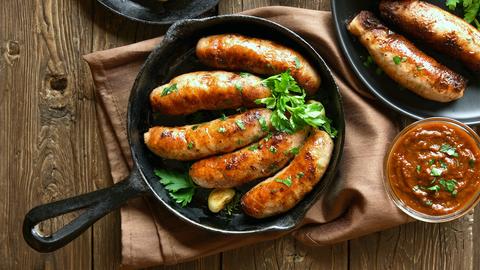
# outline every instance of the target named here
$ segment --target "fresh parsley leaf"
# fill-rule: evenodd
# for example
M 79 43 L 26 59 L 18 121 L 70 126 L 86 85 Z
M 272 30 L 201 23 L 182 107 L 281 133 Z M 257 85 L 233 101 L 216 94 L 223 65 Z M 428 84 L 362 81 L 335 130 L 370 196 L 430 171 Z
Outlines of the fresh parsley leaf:
M 162 92 L 161 96 L 165 96 L 177 91 L 178 90 L 177 88 L 177 84 L 173 84 L 169 86 L 164 88 Z
M 440 150 L 440 152 L 446 153 L 447 155 L 455 157 L 458 157 L 458 153 L 457 153 L 455 148 L 448 144 L 442 144 Z
M 417 173 L 420 173 L 421 169 L 421 166 L 419 165 L 417 165 L 416 168 Z
M 472 2 L 468 5 L 466 5 L 465 6 L 466 0 L 464 0 L 464 18 L 468 23 L 472 23 L 475 19 L 480 9 L 480 1 L 476 0 L 470 1 Z
M 457 6 L 457 4 L 459 4 L 461 0 L 447 0 L 446 2 L 446 6 L 451 10 L 455 10 Z
M 407 57 L 394 56 L 393 58 L 393 62 L 397 65 L 401 64 L 402 63 L 407 61 Z
M 271 90 L 273 96 L 256 100 L 256 104 L 263 104 L 269 109 L 273 111 L 270 119 L 273 127 L 278 131 L 292 133 L 301 129 L 308 125 L 325 130 L 331 137 L 335 137 L 337 132 L 331 125 L 331 120 L 326 116 L 324 107 L 320 102 L 314 101 L 307 103 L 305 101 L 306 93 L 297 83 L 291 75 L 289 71 L 269 77 L 263 81 L 263 84 Z
M 246 130 L 246 128 L 244 122 L 241 120 L 237 119 L 235 122 L 238 127 L 242 130 Z
M 282 183 L 289 187 L 292 185 L 292 181 L 290 176 L 285 179 L 280 179 L 278 178 L 274 180 L 277 182 Z
M 430 175 L 433 176 L 437 177 L 442 175 L 443 172 L 444 171 L 438 168 L 434 167 L 431 170 Z
M 188 175 L 188 174 L 170 171 L 163 169 L 157 169 L 153 171 L 155 175 L 160 178 L 160 183 L 164 185 L 165 189 L 169 192 L 170 197 L 175 200 L 175 202 L 179 204 L 183 207 L 190 203 L 193 197 L 196 188 L 193 182 Z
M 266 131 L 265 132 L 269 130 L 266 120 L 264 116 L 261 116 L 259 119 L 259 121 L 262 131 Z
M 219 127 L 221 128 L 218 128 L 218 132 L 221 133 L 225 133 L 226 131 L 227 130 L 223 127 Z

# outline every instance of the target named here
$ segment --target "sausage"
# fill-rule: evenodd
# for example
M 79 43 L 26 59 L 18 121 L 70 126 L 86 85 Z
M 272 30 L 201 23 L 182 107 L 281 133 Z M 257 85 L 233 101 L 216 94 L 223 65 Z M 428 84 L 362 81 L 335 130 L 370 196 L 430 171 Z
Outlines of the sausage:
M 423 53 L 404 37 L 393 32 L 385 26 L 369 11 L 362 11 L 348 24 L 348 29 L 353 35 L 358 37 L 361 43 L 365 46 L 376 63 L 391 78 L 402 86 L 423 97 L 432 100 L 440 102 L 447 102 L 461 98 L 466 87 L 466 79 L 460 75 L 449 69 L 430 57 Z
M 275 75 L 290 70 L 291 75 L 295 78 L 299 85 L 303 87 L 310 95 L 314 94 L 318 89 L 320 85 L 320 76 L 304 57 L 297 52 L 284 46 L 268 40 L 248 37 L 237 34 L 222 34 L 201 38 L 198 42 L 196 48 L 196 55 L 204 64 L 211 67 L 232 70 L 244 70 L 258 74 L 265 75 Z
M 387 21 L 391 23 L 407 34 L 427 44 L 432 48 L 461 61 L 472 71 L 480 71 L 480 31 L 462 19 L 434 5 L 421 1 L 390 0 L 386 1 L 381 1 L 379 8 L 381 16 Z
M 274 176 L 267 179 L 255 186 L 244 195 L 241 200 L 241 204 L 243 209 L 246 214 L 255 218 L 264 218 L 283 213 L 291 209 L 307 195 L 314 187 L 318 183 L 328 167 L 334 147 L 333 141 L 326 132 L 315 129 L 305 142 L 298 155 L 294 158 L 290 164 Z
M 262 84 L 259 77 L 246 73 L 239 74 L 225 71 L 201 71 L 184 74 L 176 77 L 166 84 L 156 88 L 150 93 L 150 100 L 153 110 L 164 114 L 173 115 L 189 114 L 201 110 L 213 110 L 237 108 L 242 106 L 249 107 L 259 107 L 253 102 L 257 99 L 268 97 L 272 94 L 269 89 Z
M 252 109 L 243 113 L 228 117 L 224 120 L 218 119 L 208 122 L 196 125 L 190 125 L 179 127 L 166 127 L 158 126 L 150 128 L 144 135 L 144 140 L 148 148 L 157 155 L 163 158 L 181 160 L 193 160 L 216 154 L 229 152 L 247 145 L 266 135 L 271 128 L 272 128 L 270 118 L 272 112 L 267 109 Z
M 193 181 L 200 186 L 206 188 L 229 188 L 236 187 L 256 179 L 269 176 L 285 166 L 293 157 L 303 143 L 308 132 L 307 128 L 291 134 L 283 132 L 277 132 L 256 143 L 234 152 L 218 156 L 208 158 L 195 162 L 191 167 L 189 173 Z

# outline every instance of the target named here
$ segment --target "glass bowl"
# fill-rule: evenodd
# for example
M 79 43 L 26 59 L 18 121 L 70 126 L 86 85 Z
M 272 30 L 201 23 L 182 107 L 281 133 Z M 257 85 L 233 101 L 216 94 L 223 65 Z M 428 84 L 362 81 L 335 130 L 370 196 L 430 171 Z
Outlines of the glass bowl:
M 431 215 L 423 213 L 412 208 L 399 198 L 393 189 L 388 175 L 389 167 L 389 162 L 396 145 L 404 135 L 415 128 L 428 123 L 443 123 L 455 126 L 470 136 L 475 142 L 478 148 L 480 149 L 480 137 L 476 132 L 466 125 L 458 121 L 449 118 L 439 117 L 432 117 L 412 123 L 401 131 L 394 139 L 392 143 L 388 149 L 384 159 L 383 173 L 384 187 L 389 197 L 400 210 L 415 219 L 426 222 L 433 223 L 438 223 L 451 221 L 459 218 L 465 215 L 479 203 L 480 199 L 480 188 L 478 188 L 474 195 L 460 208 L 454 212 L 443 215 Z

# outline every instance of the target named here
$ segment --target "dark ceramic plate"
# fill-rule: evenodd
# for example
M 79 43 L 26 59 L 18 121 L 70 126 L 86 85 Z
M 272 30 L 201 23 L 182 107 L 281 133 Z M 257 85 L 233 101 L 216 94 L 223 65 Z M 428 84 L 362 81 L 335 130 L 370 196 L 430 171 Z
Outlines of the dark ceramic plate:
M 179 20 L 185 19 L 196 18 L 214 8 L 218 4 L 219 0 L 170 0 L 166 2 L 161 2 L 157 0 L 98 0 L 98 2 L 115 13 L 130 19 L 146 23 L 164 25 L 169 25 Z
M 322 59 L 311 46 L 296 34 L 279 25 L 263 19 L 247 16 L 222 16 L 198 20 L 189 20 L 174 24 L 167 34 L 162 44 L 152 52 L 138 76 L 134 86 L 130 102 L 130 124 L 129 128 L 132 151 L 139 167 L 140 171 L 144 172 L 147 182 L 154 191 L 155 197 L 174 213 L 183 219 L 209 230 L 225 233 L 246 233 L 293 229 L 299 223 L 306 212 L 324 190 L 334 179 L 336 168 L 341 156 L 344 137 L 344 119 L 341 98 L 330 71 Z M 188 164 L 170 161 L 166 162 L 155 156 L 148 150 L 143 142 L 142 135 L 153 124 L 170 125 L 181 125 L 200 121 L 218 117 L 220 113 L 205 113 L 200 117 L 185 117 L 153 116 L 149 105 L 149 94 L 156 86 L 166 83 L 174 77 L 184 73 L 209 69 L 198 61 L 195 55 L 195 47 L 197 42 L 202 36 L 231 32 L 276 41 L 300 52 L 318 71 L 322 79 L 322 83 L 319 96 L 314 97 L 325 105 L 328 116 L 332 119 L 335 126 L 339 131 L 338 136 L 335 140 L 335 146 L 331 163 L 321 182 L 293 209 L 285 214 L 266 219 L 252 219 L 240 211 L 229 217 L 223 213 L 217 214 L 212 213 L 208 210 L 207 201 L 209 190 L 200 189 L 191 203 L 186 207 L 181 207 L 171 199 L 152 171 L 156 168 L 162 167 L 171 169 L 184 167 Z M 243 187 L 240 191 L 245 192 L 249 187 Z
M 335 25 L 342 50 L 352 68 L 358 77 L 377 98 L 394 109 L 404 114 L 416 119 L 439 116 L 453 118 L 468 124 L 480 124 L 480 75 L 469 71 L 455 60 L 434 52 L 432 50 L 422 46 L 420 42 L 412 40 L 420 49 L 433 57 L 442 63 L 468 78 L 469 83 L 464 96 L 462 99 L 449 103 L 440 103 L 427 100 L 420 97 L 401 87 L 385 75 L 377 75 L 374 69 L 365 67 L 363 64 L 368 53 L 366 49 L 347 31 L 346 25 L 360 10 L 371 10 L 379 16 L 378 9 L 378 1 L 360 0 L 356 1 L 346 0 L 335 0 L 331 2 Z M 427 1 L 442 7 L 445 1 Z M 389 23 L 384 23 L 390 27 Z M 392 30 L 397 30 L 392 27 Z

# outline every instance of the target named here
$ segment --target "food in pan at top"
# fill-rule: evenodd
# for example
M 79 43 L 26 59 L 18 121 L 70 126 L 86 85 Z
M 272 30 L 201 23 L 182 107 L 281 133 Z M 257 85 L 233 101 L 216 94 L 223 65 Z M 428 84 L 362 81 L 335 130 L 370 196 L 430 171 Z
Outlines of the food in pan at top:
M 445 66 L 423 52 L 405 37 L 394 32 L 384 24 L 370 11 L 362 11 L 348 23 L 347 27 L 350 33 L 358 38 L 360 42 L 370 53 L 369 60 L 373 62 L 392 79 L 405 88 L 424 98 L 439 102 L 449 102 L 462 98 L 467 85 L 467 80 L 463 75 L 459 74 Z M 394 26 L 403 33 L 418 40 L 432 48 L 461 62 L 468 68 L 474 72 L 480 71 L 480 31 L 462 19 L 434 5 L 419 0 L 381 0 L 379 6 L 380 14 L 383 19 Z
M 230 212 L 240 204 L 244 213 L 255 218 L 264 218 L 284 213 L 291 209 L 307 195 L 321 179 L 327 168 L 333 151 L 333 139 L 336 134 L 322 104 L 312 98 L 319 89 L 321 81 L 320 76 L 305 58 L 297 52 L 276 42 L 235 34 L 224 34 L 204 37 L 199 40 L 196 47 L 196 56 L 205 66 L 219 70 L 192 72 L 175 77 L 171 81 L 152 90 L 150 97 L 152 109 L 164 115 L 183 115 L 205 110 L 237 109 L 238 113 L 206 122 L 174 127 L 153 126 L 144 135 L 145 144 L 153 153 L 162 158 L 192 162 L 187 173 L 183 174 L 163 169 L 154 171 L 175 202 L 185 206 L 192 200 L 196 188 L 213 189 L 208 199 L 208 208 L 214 213 L 224 210 Z M 241 194 L 235 189 L 246 184 L 254 185 L 247 193 Z

